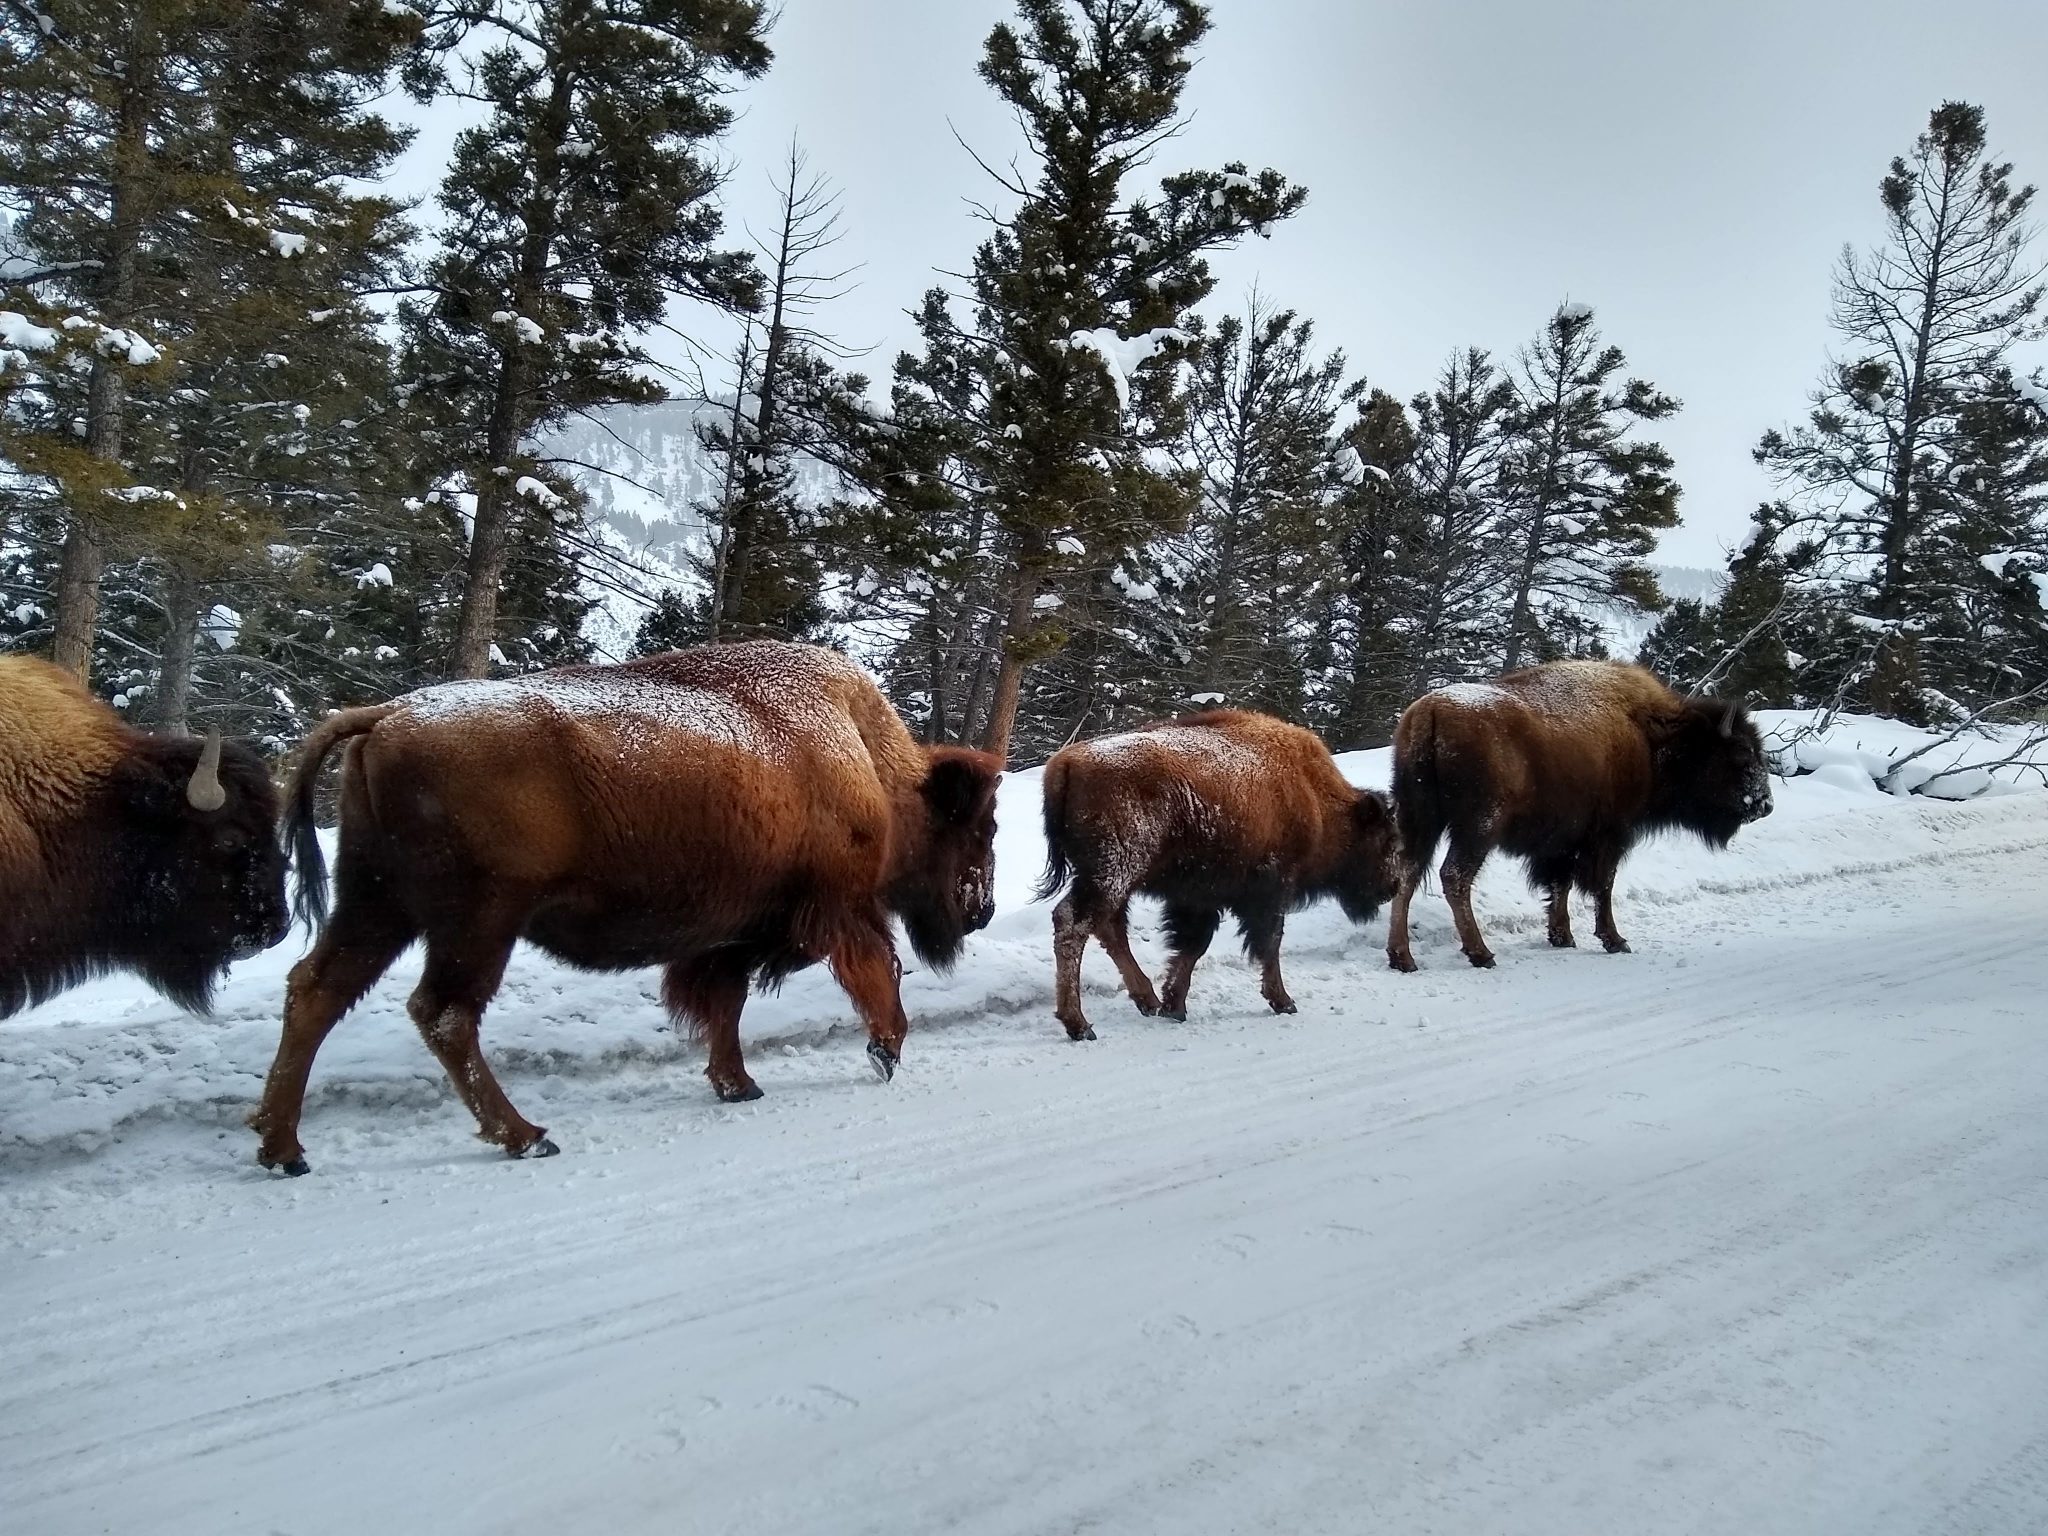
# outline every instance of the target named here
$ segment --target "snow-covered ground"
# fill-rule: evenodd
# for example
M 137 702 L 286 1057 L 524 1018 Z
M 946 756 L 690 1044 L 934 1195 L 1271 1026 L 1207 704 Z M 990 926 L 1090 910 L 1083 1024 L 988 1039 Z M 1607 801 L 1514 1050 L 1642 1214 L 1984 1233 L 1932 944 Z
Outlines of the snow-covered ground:
M 1820 771 L 1780 786 L 1777 813 L 1720 855 L 1675 840 L 1645 846 L 1626 869 L 1619 918 L 1637 953 L 1552 952 L 1517 870 L 1492 866 L 1478 896 L 1501 966 L 1470 971 L 1435 894 L 1417 903 L 1419 976 L 1385 971 L 1383 922 L 1355 931 L 1326 909 L 1291 920 L 1286 958 L 1300 1016 L 1266 1016 L 1251 971 L 1221 941 L 1198 973 L 1187 1025 L 1140 1019 L 1090 951 L 1095 1046 L 1071 1046 L 1050 1016 L 1046 914 L 1023 900 L 1040 862 L 1033 773 L 1005 787 L 1000 916 L 950 978 L 910 977 L 914 1033 L 894 1084 L 871 1081 L 839 995 L 810 974 L 747 1010 L 759 1104 L 716 1105 L 690 1048 L 663 1031 L 648 977 L 587 978 L 523 954 L 485 1032 L 513 1097 L 563 1145 L 560 1159 L 511 1164 L 477 1142 L 401 1011 L 415 966 L 402 964 L 322 1053 L 305 1126 L 312 1178 L 266 1177 L 239 1122 L 267 1065 L 289 945 L 232 976 L 215 1022 L 188 1020 L 115 980 L 0 1026 L 0 1531 L 883 1532 L 2018 1532 L 2048 1529 L 2048 957 L 2048 793 L 1944 801 L 1879 794 L 1853 752 L 1899 753 L 1893 728 L 1847 721 Z M 1384 754 L 1357 754 L 1346 768 L 1383 783 Z

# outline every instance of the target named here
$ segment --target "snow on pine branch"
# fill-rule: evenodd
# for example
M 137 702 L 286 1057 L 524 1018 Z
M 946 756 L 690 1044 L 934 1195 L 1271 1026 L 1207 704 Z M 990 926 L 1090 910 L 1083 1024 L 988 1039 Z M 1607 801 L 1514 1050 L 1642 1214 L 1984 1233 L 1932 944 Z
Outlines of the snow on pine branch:
M 1188 342 L 1188 334 L 1178 328 L 1160 327 L 1126 339 L 1105 326 L 1071 333 L 1066 342 L 1069 351 L 1091 351 L 1101 363 L 1117 395 L 1120 412 L 1128 411 L 1131 381 L 1137 370 L 1154 357 L 1168 344 Z

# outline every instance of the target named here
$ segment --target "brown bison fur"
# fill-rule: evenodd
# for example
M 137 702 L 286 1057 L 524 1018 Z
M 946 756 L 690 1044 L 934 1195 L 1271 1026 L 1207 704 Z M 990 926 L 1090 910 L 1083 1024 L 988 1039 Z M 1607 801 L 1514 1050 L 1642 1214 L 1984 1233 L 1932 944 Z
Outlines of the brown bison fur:
M 263 761 L 245 746 L 150 736 L 131 728 L 66 672 L 25 656 L 0 656 L 0 1018 L 112 969 L 133 971 L 181 1007 L 205 1012 L 215 983 L 230 963 L 275 944 L 290 926 L 284 898 L 284 859 L 276 837 L 278 801 Z M 194 804 L 195 777 L 204 786 Z
M 1629 949 L 1613 920 L 1612 888 L 1619 864 L 1644 833 L 1681 828 L 1724 847 L 1740 827 L 1772 810 L 1767 761 L 1757 729 L 1739 704 L 1679 696 L 1642 668 L 1605 661 L 1567 661 L 1523 669 L 1490 684 L 1461 684 L 1426 695 L 1410 706 L 1398 724 L 1394 746 L 1394 797 L 1403 869 L 1390 920 L 1388 961 L 1397 970 L 1415 970 L 1409 935 L 1409 907 L 1439 840 L 1449 834 L 1441 878 L 1466 957 L 1477 967 L 1494 963 L 1471 910 L 1471 887 L 1484 860 L 1495 847 L 1526 860 L 1531 887 L 1546 895 L 1550 944 L 1572 947 L 1567 898 L 1574 884 L 1597 902 L 1596 932 L 1610 953 Z
M 1080 1004 L 1080 969 L 1087 938 L 1096 936 L 1117 966 L 1129 995 L 1142 1013 L 1184 1019 L 1191 974 L 1228 909 L 1236 916 L 1247 955 L 1262 966 L 1262 993 L 1274 1012 L 1292 1013 L 1295 1006 L 1281 979 L 1279 956 L 1285 913 L 1332 895 L 1354 921 L 1369 921 L 1393 889 L 1392 828 L 1385 798 L 1349 785 L 1321 741 L 1307 730 L 1256 713 L 1220 710 L 1065 748 L 1050 760 L 1044 774 L 1044 812 L 1049 855 L 1040 900 L 1072 883 L 1055 910 L 1056 1014 L 1074 1040 L 1095 1038 Z M 1134 893 L 1161 898 L 1171 947 L 1162 999 L 1130 952 L 1127 905 Z
M 312 818 L 313 784 L 325 757 L 344 741 L 335 908 L 314 948 L 290 975 L 280 1047 L 252 1125 L 262 1133 L 261 1162 L 304 1172 L 298 1128 L 311 1061 L 329 1030 L 412 941 L 425 939 L 425 967 L 408 1011 L 487 1138 L 515 1155 L 554 1148 L 509 1102 L 479 1050 L 479 1023 L 520 937 L 570 965 L 602 972 L 661 965 L 666 1006 L 710 1045 L 707 1075 L 721 1100 L 759 1097 L 741 1056 L 738 1019 L 751 980 L 769 984 L 823 959 L 867 1023 L 876 1070 L 892 1073 L 906 1029 L 889 915 L 899 915 L 918 954 L 943 968 L 990 915 L 996 762 L 976 752 L 918 747 L 865 671 L 838 653 L 804 645 L 756 642 L 656 655 L 617 666 L 569 667 L 512 681 L 450 683 L 331 718 L 311 735 L 289 792 L 288 821 L 300 852 L 302 907 L 317 916 L 325 894 Z

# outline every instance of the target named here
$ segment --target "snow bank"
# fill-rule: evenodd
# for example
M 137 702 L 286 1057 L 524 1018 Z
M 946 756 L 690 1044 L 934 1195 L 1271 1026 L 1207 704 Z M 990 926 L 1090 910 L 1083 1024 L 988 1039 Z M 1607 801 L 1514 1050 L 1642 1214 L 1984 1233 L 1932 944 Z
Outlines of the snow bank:
M 1838 715 L 1825 730 L 1815 733 L 1816 715 L 1797 711 L 1762 711 L 1756 718 L 1781 772 L 1796 775 L 1828 774 L 1834 784 L 1860 777 L 1866 787 L 1898 795 L 1919 795 L 1956 801 L 2048 786 L 2048 728 L 2020 726 L 1985 727 L 1951 739 L 1892 720 L 1852 714 Z
M 0 1148 L 92 1151 L 135 1123 L 174 1116 L 235 1126 L 256 1100 L 276 1042 L 285 975 L 305 945 L 304 933 L 235 969 L 222 987 L 214 1020 L 190 1018 L 127 978 L 105 978 L 0 1024 Z M 1683 904 L 1705 893 L 1755 892 L 1761 901 L 1817 880 L 2023 847 L 2048 848 L 2048 793 L 2027 792 L 2022 776 L 2000 769 L 1997 794 L 1965 804 L 1879 793 L 1876 771 L 1930 737 L 1890 722 L 1843 718 L 1799 759 L 1804 772 L 1777 787 L 1775 815 L 1743 832 L 1725 854 L 1684 838 L 1662 838 L 1642 846 L 1624 867 L 1619 893 L 1624 908 L 1640 903 Z M 657 972 L 586 976 L 521 947 L 486 1023 L 487 1047 L 512 1086 L 539 1076 L 612 1074 L 636 1063 L 670 1063 L 681 1093 L 696 1087 L 702 1054 L 671 1031 L 658 999 Z M 1000 794 L 996 918 L 949 976 L 931 974 L 906 954 L 905 1002 L 918 1028 L 1017 1013 L 1019 1029 L 1050 1028 L 1049 912 L 1030 895 L 1044 862 L 1038 769 L 1010 773 Z M 420 973 L 417 950 L 400 962 L 329 1040 L 316 1067 L 312 1102 L 334 1098 L 429 1105 L 447 1094 L 442 1072 L 419 1041 L 402 1005 Z M 750 1044 L 816 1044 L 835 1030 L 857 1029 L 851 1008 L 820 967 L 795 976 L 777 996 L 749 999 L 743 1031 Z M 1541 912 L 1514 860 L 1493 859 L 1477 886 L 1481 918 L 1511 964 L 1516 935 L 1540 943 Z M 1327 903 L 1289 920 L 1289 952 L 1372 956 L 1385 942 L 1384 919 L 1357 930 Z M 1447 912 L 1433 891 L 1415 904 L 1417 948 L 1426 968 L 1458 963 Z M 1353 782 L 1385 788 L 1391 755 L 1384 749 L 1339 757 Z M 1157 961 L 1156 914 L 1142 902 L 1134 926 L 1148 964 Z M 1094 956 L 1088 981 L 1092 993 L 1114 986 L 1109 967 Z M 1932 775 L 1956 770 L 1946 746 L 1921 759 Z M 1804 717 L 1765 715 L 1770 730 Z

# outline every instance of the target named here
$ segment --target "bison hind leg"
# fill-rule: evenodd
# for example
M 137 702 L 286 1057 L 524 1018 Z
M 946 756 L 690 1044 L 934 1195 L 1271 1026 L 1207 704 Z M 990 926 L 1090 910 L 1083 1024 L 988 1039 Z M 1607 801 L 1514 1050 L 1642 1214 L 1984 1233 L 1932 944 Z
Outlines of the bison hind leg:
M 315 1057 L 328 1034 L 416 936 L 410 923 L 390 908 L 369 903 L 340 905 L 306 956 L 294 966 L 287 981 L 285 1009 L 279 1044 L 258 1106 L 246 1123 L 260 1135 L 259 1164 L 295 1177 L 310 1172 L 298 1134 L 307 1084 Z
M 1486 944 L 1472 908 L 1471 893 L 1474 881 L 1490 849 L 1485 843 L 1454 833 L 1440 871 L 1446 901 L 1451 909 L 1463 952 L 1472 966 L 1491 969 L 1495 963 L 1495 957 Z
M 1053 915 L 1055 974 L 1055 1015 L 1073 1041 L 1095 1040 L 1096 1036 L 1083 1011 L 1080 995 L 1081 964 L 1091 926 L 1078 895 L 1081 881 L 1056 904 Z
M 429 933 L 422 979 L 407 1002 L 408 1012 L 430 1050 L 440 1060 L 457 1093 L 475 1117 L 480 1135 L 514 1157 L 552 1155 L 557 1149 L 543 1129 L 526 1120 L 508 1098 L 481 1050 L 480 1033 L 484 1011 L 500 984 L 524 915 L 516 903 L 485 903 L 458 932 Z
M 749 1102 L 763 1095 L 746 1070 L 739 1039 L 739 1021 L 749 984 L 749 969 L 744 960 L 728 954 L 714 954 L 669 964 L 664 973 L 663 999 L 671 1014 L 693 1038 L 703 1040 L 708 1046 L 706 1076 L 721 1103 Z

